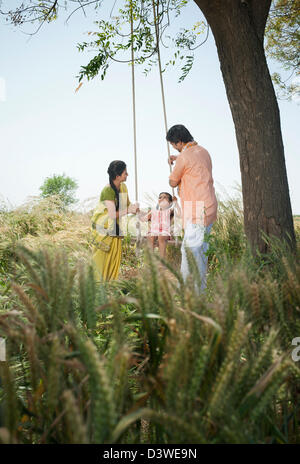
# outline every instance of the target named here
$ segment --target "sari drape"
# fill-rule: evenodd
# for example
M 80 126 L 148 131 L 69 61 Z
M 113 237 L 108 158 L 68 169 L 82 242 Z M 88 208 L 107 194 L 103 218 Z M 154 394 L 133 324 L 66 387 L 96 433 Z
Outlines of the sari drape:
M 92 243 L 94 246 L 92 255 L 94 267 L 94 273 L 96 281 L 107 281 L 119 278 L 118 277 L 121 263 L 121 255 L 122 251 L 121 242 L 122 233 L 120 229 L 120 235 L 116 237 L 116 221 L 120 225 L 119 221 L 109 217 L 107 208 L 105 204 L 105 200 L 116 201 L 116 196 L 114 191 L 109 185 L 102 190 L 99 202 L 93 214 L 92 221 Z M 129 206 L 130 202 L 129 201 L 127 188 L 125 184 L 121 182 L 120 189 L 119 210 L 122 210 Z

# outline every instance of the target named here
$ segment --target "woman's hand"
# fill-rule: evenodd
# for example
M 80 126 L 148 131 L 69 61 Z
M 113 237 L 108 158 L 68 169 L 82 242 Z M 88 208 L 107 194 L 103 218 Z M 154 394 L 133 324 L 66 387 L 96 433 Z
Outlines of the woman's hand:
M 128 208 L 128 213 L 131 214 L 135 214 L 139 212 L 139 203 L 133 203 L 135 204 L 130 204 Z
M 143 222 L 149 221 L 151 217 L 151 210 L 147 212 L 145 212 L 141 211 L 139 215 L 139 219 Z

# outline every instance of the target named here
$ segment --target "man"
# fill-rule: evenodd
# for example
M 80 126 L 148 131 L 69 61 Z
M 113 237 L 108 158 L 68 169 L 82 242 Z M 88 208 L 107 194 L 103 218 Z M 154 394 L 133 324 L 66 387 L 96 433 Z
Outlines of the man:
M 175 167 L 169 178 L 169 183 L 172 188 L 178 186 L 180 199 L 181 199 L 184 235 L 181 251 L 182 251 L 181 271 L 185 280 L 189 273 L 189 269 L 186 252 L 186 246 L 190 249 L 193 254 L 199 270 L 201 278 L 201 292 L 206 288 L 207 257 L 205 254 L 208 249 L 208 244 L 205 240 L 204 234 L 208 235 L 214 222 L 217 217 L 217 200 L 213 183 L 211 158 L 207 150 L 195 142 L 189 131 L 182 125 L 175 125 L 169 129 L 166 139 L 180 154 L 177 156 L 172 155 L 169 162 L 172 164 L 176 161 Z

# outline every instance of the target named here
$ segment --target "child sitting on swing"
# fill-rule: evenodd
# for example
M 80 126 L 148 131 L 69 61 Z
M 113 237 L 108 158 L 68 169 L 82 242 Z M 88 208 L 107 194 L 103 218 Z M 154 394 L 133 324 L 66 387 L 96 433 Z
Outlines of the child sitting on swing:
M 171 237 L 171 226 L 174 219 L 174 212 L 175 208 L 177 217 L 181 217 L 181 211 L 175 196 L 173 198 L 170 193 L 165 192 L 161 192 L 158 198 L 158 202 L 156 209 L 152 209 L 143 219 L 145 221 L 151 221 L 151 227 L 147 237 L 148 243 L 151 249 L 154 250 L 154 244 L 156 237 L 158 240 L 159 252 L 161 257 L 165 259 L 166 253 L 166 248 L 167 242 Z

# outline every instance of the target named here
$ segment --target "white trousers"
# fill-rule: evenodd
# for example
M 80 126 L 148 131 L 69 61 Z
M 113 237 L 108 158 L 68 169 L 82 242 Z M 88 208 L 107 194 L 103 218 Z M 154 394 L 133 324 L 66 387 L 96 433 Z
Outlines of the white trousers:
M 184 248 L 188 247 L 192 253 L 194 257 L 198 267 L 201 278 L 201 286 L 200 293 L 204 291 L 206 287 L 207 259 L 208 260 L 207 256 L 204 254 L 208 251 L 209 243 L 205 241 L 205 234 L 209 234 L 211 230 L 213 223 L 206 227 L 203 225 L 197 224 L 187 223 L 181 248 L 182 257 L 181 266 L 181 272 L 185 281 L 190 273 L 187 258 L 186 249 Z

